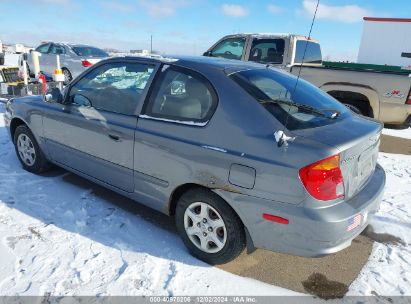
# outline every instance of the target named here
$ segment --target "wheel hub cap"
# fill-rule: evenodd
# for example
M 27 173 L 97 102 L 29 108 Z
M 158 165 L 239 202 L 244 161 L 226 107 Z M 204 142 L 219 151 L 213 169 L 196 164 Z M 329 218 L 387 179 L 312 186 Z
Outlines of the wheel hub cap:
M 201 250 L 208 253 L 215 253 L 220 251 L 225 245 L 227 238 L 227 234 L 225 224 L 222 218 L 215 208 L 206 203 L 200 202 L 194 202 L 186 210 L 184 214 L 184 224 L 187 235 L 192 243 Z
M 30 166 L 34 165 L 36 158 L 36 152 L 33 144 L 30 138 L 25 134 L 21 134 L 18 136 L 17 143 L 17 148 L 19 155 L 21 159 L 25 165 Z

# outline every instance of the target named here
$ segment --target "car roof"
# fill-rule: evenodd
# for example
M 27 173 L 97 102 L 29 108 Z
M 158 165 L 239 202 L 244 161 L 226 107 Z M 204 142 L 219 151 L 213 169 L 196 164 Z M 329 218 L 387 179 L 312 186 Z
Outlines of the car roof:
M 221 58 L 217 57 L 195 56 L 118 56 L 107 59 L 105 61 L 117 60 L 122 58 L 129 60 L 139 60 L 150 61 L 154 63 L 166 63 L 188 68 L 200 71 L 211 68 L 219 70 L 224 71 L 229 74 L 243 70 L 266 68 L 266 65 L 253 62 L 236 60 Z

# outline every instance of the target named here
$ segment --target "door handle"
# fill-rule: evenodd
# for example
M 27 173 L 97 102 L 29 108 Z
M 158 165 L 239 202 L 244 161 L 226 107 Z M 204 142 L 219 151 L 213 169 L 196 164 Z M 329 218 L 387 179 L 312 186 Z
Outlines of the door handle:
M 120 137 L 116 135 L 110 134 L 108 134 L 108 137 L 115 141 L 120 141 Z

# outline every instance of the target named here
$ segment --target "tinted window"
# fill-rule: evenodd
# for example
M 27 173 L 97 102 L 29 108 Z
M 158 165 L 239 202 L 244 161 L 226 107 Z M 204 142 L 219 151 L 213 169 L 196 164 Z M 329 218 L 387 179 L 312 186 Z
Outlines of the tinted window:
M 214 57 L 221 57 L 229 59 L 241 59 L 241 57 L 243 53 L 245 42 L 245 38 L 228 38 L 230 39 L 226 39 L 221 42 L 213 49 L 212 50 L 210 55 Z
M 40 47 L 37 47 L 35 51 L 39 52 L 44 54 L 48 52 L 50 46 L 49 42 L 48 44 L 44 44 L 39 46 Z
M 278 120 L 284 125 L 287 120 L 287 128 L 291 130 L 309 128 L 321 126 L 333 123 L 350 115 L 348 110 L 339 102 L 321 90 L 300 78 L 296 87 L 296 77 L 290 75 L 286 73 L 267 68 L 268 69 L 250 70 L 244 71 L 233 74 L 230 77 L 235 81 L 248 93 L 253 97 L 273 115 Z M 292 105 L 294 103 L 309 106 L 314 108 L 327 117 L 312 112 Z M 335 119 L 329 118 L 327 114 L 336 111 L 340 115 Z M 284 101 L 277 103 L 274 101 Z
M 208 120 L 211 116 L 215 107 L 217 97 L 209 82 L 201 75 L 189 70 L 175 67 L 166 66 L 154 87 L 152 96 L 150 98 L 146 111 L 148 115 L 155 117 L 181 121 L 204 122 Z
M 249 60 L 258 62 L 269 63 L 274 63 L 279 64 L 283 62 L 283 57 L 284 53 L 285 43 L 284 39 L 255 39 L 250 52 L 250 56 Z
M 141 98 L 141 95 L 154 69 L 153 65 L 138 63 L 114 63 L 110 64 L 106 64 L 95 69 L 86 75 L 71 88 L 70 95 L 71 101 L 80 105 L 86 104 L 83 98 L 76 97 L 77 94 L 88 99 L 92 107 L 103 110 L 129 115 L 133 115 L 137 105 Z M 80 103 L 76 101 L 81 100 L 83 101 Z
M 298 40 L 296 44 L 295 64 L 296 63 L 302 63 L 305 48 L 306 48 L 304 60 L 304 63 L 321 63 L 322 61 L 322 56 L 320 46 L 318 43 L 302 40 Z
M 53 44 L 51 48 L 51 53 L 57 55 L 65 54 L 66 53 L 65 50 L 64 46 L 60 45 Z
M 109 57 L 109 55 L 105 52 L 102 50 L 98 48 L 85 46 L 79 47 L 81 46 L 75 46 L 77 47 L 72 47 L 73 51 L 79 56 L 90 57 Z

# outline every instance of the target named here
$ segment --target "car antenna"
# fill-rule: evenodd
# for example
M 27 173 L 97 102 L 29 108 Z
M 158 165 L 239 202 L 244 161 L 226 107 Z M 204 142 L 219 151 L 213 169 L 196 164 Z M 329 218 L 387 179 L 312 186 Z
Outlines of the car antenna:
M 296 81 L 293 90 L 292 94 L 294 94 L 296 90 L 299 81 L 302 68 L 306 54 L 308 43 L 311 37 L 311 34 L 316 17 L 320 1 L 321 0 L 317 0 L 317 2 L 313 17 L 308 36 L 306 41 L 302 59 Z M 287 116 L 282 130 L 279 130 L 274 133 L 277 142 L 279 147 L 283 145 L 288 146 L 288 141 L 292 141 L 296 138 L 294 137 L 290 137 L 286 136 L 284 132 L 287 126 L 290 114 L 290 107 L 287 112 Z

